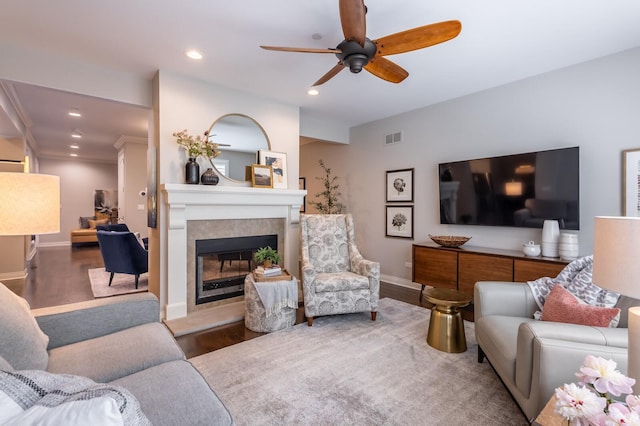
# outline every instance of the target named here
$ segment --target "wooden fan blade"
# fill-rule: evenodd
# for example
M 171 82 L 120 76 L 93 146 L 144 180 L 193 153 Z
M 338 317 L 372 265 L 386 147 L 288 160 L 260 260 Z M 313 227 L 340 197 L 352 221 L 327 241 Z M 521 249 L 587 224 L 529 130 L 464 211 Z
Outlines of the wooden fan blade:
M 336 75 L 346 67 L 340 62 L 339 61 L 337 65 L 336 65 L 318 80 L 312 85 L 314 86 L 318 86 L 325 83 Z
M 383 37 L 374 41 L 377 46 L 377 56 L 381 56 L 397 54 L 424 48 L 444 42 L 456 37 L 461 32 L 461 23 L 456 20 L 451 20 L 415 28 Z
M 346 40 L 352 40 L 357 42 L 364 47 L 366 36 L 366 9 L 363 0 L 340 0 L 339 4 L 340 18 L 344 36 Z
M 385 58 L 376 56 L 364 67 L 367 71 L 380 78 L 393 83 L 399 83 L 405 79 L 409 74 L 406 70 L 393 62 Z
M 263 49 L 267 50 L 280 51 L 290 52 L 311 53 L 330 53 L 337 54 L 341 53 L 341 49 L 331 48 L 324 49 L 320 48 L 301 48 L 289 47 L 267 46 L 259 46 Z

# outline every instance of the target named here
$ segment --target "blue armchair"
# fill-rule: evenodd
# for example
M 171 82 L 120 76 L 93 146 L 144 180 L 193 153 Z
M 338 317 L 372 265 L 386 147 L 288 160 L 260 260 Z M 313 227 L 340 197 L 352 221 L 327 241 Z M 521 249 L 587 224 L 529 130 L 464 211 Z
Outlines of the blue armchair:
M 122 223 L 119 223 L 115 224 L 108 224 L 95 226 L 97 230 L 113 231 L 122 232 L 130 232 L 130 230 L 126 224 Z M 148 238 L 146 237 L 141 239 L 143 240 L 145 250 L 148 250 Z
M 97 233 L 98 240 L 106 271 L 111 273 L 109 283 L 110 287 L 115 273 L 135 274 L 135 288 L 137 289 L 140 274 L 148 272 L 148 252 L 142 247 L 133 233 L 124 231 L 126 232 L 98 230 Z
M 126 224 L 122 223 L 119 223 L 115 224 L 108 224 L 95 226 L 97 230 L 113 231 L 122 232 L 130 232 L 130 230 Z

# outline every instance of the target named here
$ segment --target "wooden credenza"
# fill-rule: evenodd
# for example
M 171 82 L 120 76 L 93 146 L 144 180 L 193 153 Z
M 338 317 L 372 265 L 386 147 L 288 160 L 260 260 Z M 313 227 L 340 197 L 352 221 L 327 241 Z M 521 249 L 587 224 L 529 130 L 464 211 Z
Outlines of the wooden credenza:
M 413 244 L 412 251 L 412 280 L 419 284 L 454 289 L 472 295 L 474 286 L 477 281 L 505 281 L 524 282 L 547 276 L 554 277 L 566 266 L 568 262 L 557 259 L 537 257 L 526 257 L 522 252 L 513 250 L 505 250 L 468 246 L 460 248 L 446 248 L 430 242 Z

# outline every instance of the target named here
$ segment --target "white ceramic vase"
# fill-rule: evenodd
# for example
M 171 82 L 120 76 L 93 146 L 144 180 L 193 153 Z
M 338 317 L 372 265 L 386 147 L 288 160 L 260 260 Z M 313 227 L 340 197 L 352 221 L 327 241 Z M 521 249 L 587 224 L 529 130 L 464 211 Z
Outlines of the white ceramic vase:
M 559 255 L 562 260 L 573 260 L 577 258 L 579 250 L 578 238 L 578 234 L 562 233 L 560 237 L 558 249 Z
M 558 257 L 558 249 L 560 233 L 559 228 L 559 224 L 557 220 L 544 220 L 543 227 L 541 245 L 542 257 Z

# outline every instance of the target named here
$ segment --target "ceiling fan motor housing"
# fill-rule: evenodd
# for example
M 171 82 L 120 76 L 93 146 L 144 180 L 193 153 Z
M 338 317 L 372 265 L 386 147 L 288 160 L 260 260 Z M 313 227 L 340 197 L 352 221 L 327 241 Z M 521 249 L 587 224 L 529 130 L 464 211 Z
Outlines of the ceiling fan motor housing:
M 336 56 L 346 67 L 347 65 L 352 73 L 359 73 L 369 62 L 375 55 L 376 51 L 376 47 L 375 43 L 366 37 L 364 47 L 357 42 L 352 40 L 345 40 L 338 45 L 336 49 L 340 49 L 341 53 L 337 53 Z

